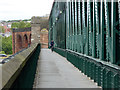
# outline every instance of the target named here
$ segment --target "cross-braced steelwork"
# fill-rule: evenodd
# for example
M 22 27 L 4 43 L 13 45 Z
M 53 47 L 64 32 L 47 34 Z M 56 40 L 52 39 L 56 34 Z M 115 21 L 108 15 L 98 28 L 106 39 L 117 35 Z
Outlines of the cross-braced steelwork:
M 101 86 L 107 88 L 120 88 L 120 36 L 120 0 L 109 0 L 109 2 L 106 0 L 87 0 L 87 2 L 84 0 L 66 0 L 66 2 L 54 2 L 53 5 L 49 19 L 49 42 L 54 39 L 55 45 L 55 51 L 64 56 L 72 63 L 83 72 Z

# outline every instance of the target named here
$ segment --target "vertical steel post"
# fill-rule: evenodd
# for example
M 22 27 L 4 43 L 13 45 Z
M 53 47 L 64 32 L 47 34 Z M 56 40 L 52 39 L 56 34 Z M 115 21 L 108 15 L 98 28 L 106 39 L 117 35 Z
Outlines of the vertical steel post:
M 77 19 L 77 1 L 76 0 L 74 1 L 75 3 L 75 10 L 74 8 L 75 12 L 74 11 L 75 14 L 75 51 L 77 51 L 77 22 L 78 24 Z
M 115 0 L 112 0 L 111 4 L 112 2 L 112 8 L 110 9 L 112 9 L 111 13 L 112 11 L 111 15 L 112 13 L 111 18 L 111 34 L 112 40 L 111 45 L 112 43 L 111 48 L 111 54 L 112 52 L 111 59 L 111 63 L 115 63 L 116 61 L 116 12 L 119 12 L 117 11 L 116 10 L 116 2 L 113 1 Z
M 84 38 L 85 40 L 85 4 L 84 0 L 82 0 L 82 28 L 83 26 L 82 31 L 82 48 L 81 46 L 82 50 L 83 55 L 84 53 L 85 42 Z
M 93 0 L 93 42 L 92 51 L 92 55 L 95 59 L 96 55 L 96 44 L 95 39 L 96 41 L 96 34 L 95 36 L 96 31 L 95 27 L 96 29 L 95 21 L 96 23 L 95 14 L 95 0 Z
M 77 48 L 78 48 L 77 52 L 78 52 L 82 51 L 80 49 L 81 43 L 80 42 L 81 30 L 81 20 L 80 7 L 80 0 L 78 0 L 78 14 L 77 12 L 78 16 L 78 20 L 77 18 L 78 22 L 78 29 L 77 27 L 78 31 L 78 35 L 77 42 L 78 40 L 77 44 Z
M 100 25 L 101 29 L 100 27 L 101 31 L 101 45 L 100 43 L 101 47 L 101 53 L 100 51 L 101 55 L 100 53 L 100 59 L 102 60 L 106 59 L 104 58 L 105 56 L 104 57 L 105 50 L 104 52 L 105 49 L 104 44 L 105 46 L 104 39 L 105 41 L 104 37 L 105 39 L 104 34 L 105 22 L 104 21 L 105 17 L 102 15 L 106 14 L 104 12 L 104 4 L 103 0 L 101 0 L 101 8 L 100 11 L 101 9 L 100 13 L 101 12 L 100 18 L 101 16 Z
M 89 15 L 90 11 L 89 13 L 90 9 L 89 11 L 90 7 L 89 8 L 90 4 L 90 1 L 88 1 L 87 4 L 87 10 L 86 14 L 87 12 L 87 17 L 84 18 L 87 18 L 87 26 L 86 24 L 87 28 L 87 32 L 86 35 L 87 33 L 86 38 L 86 55 L 89 55 Z
M 95 2 L 90 2 L 89 7 L 89 55 L 92 56 L 92 52 L 93 40 L 93 3 Z
M 72 0 L 72 50 L 74 51 L 75 50 L 74 45 L 75 45 L 75 41 L 74 37 L 75 33 L 74 26 L 75 28 L 74 23 L 74 0 Z
M 100 19 L 100 15 L 99 10 L 100 12 L 99 6 L 100 8 L 100 4 L 97 0 L 95 3 L 95 10 L 96 24 L 96 53 L 97 51 L 96 56 L 97 58 L 101 58 L 100 57 L 101 52 L 100 54 L 101 51 L 100 46 L 101 48 L 100 43 L 101 45 L 100 40 L 101 42 L 100 33 L 101 35 L 100 30 L 100 21 L 99 23 Z
M 66 19 L 66 49 L 69 49 L 69 4 L 67 0 L 66 5 L 66 17 L 65 15 Z
M 71 40 L 72 36 L 72 25 L 71 27 L 72 24 L 71 17 L 72 19 L 71 14 L 71 0 L 70 0 L 69 5 L 70 6 L 69 13 L 69 21 L 70 21 L 69 25 L 70 31 L 69 30 L 70 38 L 69 40 L 70 44 L 70 48 L 72 51 L 72 38 Z
M 106 0 L 105 1 L 105 16 L 106 30 L 106 60 L 109 62 L 111 59 L 111 50 L 110 52 L 111 46 L 111 40 L 110 35 L 111 37 L 110 30 L 111 32 L 110 25 L 110 19 L 112 18 L 109 18 L 111 13 L 108 12 L 111 10 L 111 7 L 109 6 L 108 5 L 109 2 Z M 110 4 L 111 4 L 111 3 L 110 2 Z
M 80 31 L 79 38 L 80 36 L 79 45 L 80 43 L 79 49 L 80 47 L 79 52 L 82 53 L 82 44 L 83 46 L 82 42 L 83 44 L 82 39 L 82 28 L 83 30 L 82 25 L 82 2 L 83 1 L 79 0 L 79 5 L 78 3 L 79 9 L 78 13 L 79 15 L 79 23 Z

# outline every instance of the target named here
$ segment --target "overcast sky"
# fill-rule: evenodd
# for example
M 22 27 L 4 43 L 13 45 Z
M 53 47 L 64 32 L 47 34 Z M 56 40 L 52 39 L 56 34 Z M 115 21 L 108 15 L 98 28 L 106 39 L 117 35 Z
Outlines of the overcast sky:
M 0 0 L 0 20 L 13 20 L 24 19 L 28 19 L 32 17 L 33 16 L 43 16 L 47 14 L 51 14 L 50 13 L 52 6 L 54 0 Z

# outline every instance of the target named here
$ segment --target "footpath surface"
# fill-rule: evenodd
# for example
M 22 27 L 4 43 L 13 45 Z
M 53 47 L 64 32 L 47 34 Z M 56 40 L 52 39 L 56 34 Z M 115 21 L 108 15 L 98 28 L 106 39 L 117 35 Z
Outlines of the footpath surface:
M 63 57 L 58 54 L 54 52 L 50 52 L 52 51 L 48 49 L 41 49 L 40 57 L 38 61 L 38 64 L 36 77 L 35 79 L 33 88 L 99 88 L 96 84 L 85 75 L 82 73 L 70 63 Z

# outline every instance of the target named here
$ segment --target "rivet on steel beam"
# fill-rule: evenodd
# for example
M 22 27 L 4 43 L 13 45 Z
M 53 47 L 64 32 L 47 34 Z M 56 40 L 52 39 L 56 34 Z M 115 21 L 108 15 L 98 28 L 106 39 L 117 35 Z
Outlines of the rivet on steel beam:
M 58 19 L 59 18 L 56 18 L 56 22 Z
M 59 12 L 62 13 L 62 11 Z

